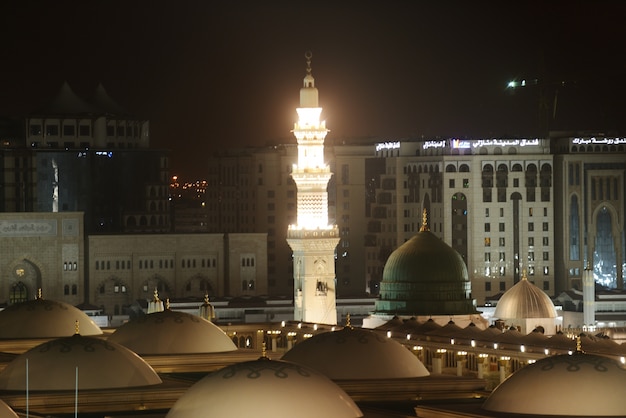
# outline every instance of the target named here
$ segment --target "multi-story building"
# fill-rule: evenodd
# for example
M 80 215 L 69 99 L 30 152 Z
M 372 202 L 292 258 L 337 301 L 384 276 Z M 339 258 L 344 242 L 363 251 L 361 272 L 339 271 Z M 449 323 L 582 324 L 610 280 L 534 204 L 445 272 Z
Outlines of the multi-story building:
M 626 207 L 626 138 L 610 137 L 598 134 L 585 136 L 564 135 L 553 140 L 556 166 L 558 171 L 555 177 L 556 205 L 559 216 L 553 223 L 562 244 L 554 247 L 557 252 L 556 276 L 560 290 L 566 290 L 571 288 L 582 289 L 582 275 L 585 267 L 590 266 L 597 283 L 608 288 L 624 289 L 625 238 L 624 233 L 624 218 Z
M 624 238 L 623 221 L 625 200 L 624 177 L 626 139 L 602 137 L 579 137 L 570 135 L 562 138 L 538 139 L 450 139 L 391 141 L 368 139 L 326 141 L 325 154 L 334 174 L 329 184 L 329 216 L 338 225 L 340 240 L 336 252 L 337 293 L 339 297 L 376 294 L 386 259 L 391 252 L 419 230 L 422 210 L 427 208 L 430 218 L 430 230 L 458 251 L 466 261 L 472 284 L 473 297 L 481 304 L 496 297 L 519 281 L 525 269 L 529 280 L 551 296 L 572 288 L 581 288 L 581 274 L 592 253 L 596 281 L 608 287 L 623 288 Z M 290 167 L 298 159 L 294 146 L 278 146 L 269 148 L 241 150 L 220 158 L 219 164 L 237 164 L 256 168 L 255 179 L 249 179 L 250 187 L 239 189 L 239 196 L 249 196 L 248 208 L 256 207 L 257 232 L 268 230 L 268 273 L 270 294 L 289 294 L 292 286 L 291 252 L 280 235 L 295 217 L 294 200 L 295 187 L 289 178 Z M 223 181 L 215 171 L 211 182 L 216 185 Z M 215 219 L 220 215 L 214 209 L 210 214 Z M 227 216 L 235 216 L 232 211 L 222 211 Z M 207 195 L 208 206 L 215 205 Z
M 65 83 L 55 99 L 47 106 L 27 116 L 20 134 L 4 139 L 0 154 L 0 212 L 50 212 L 83 211 L 85 233 L 119 233 L 124 232 L 161 233 L 170 231 L 168 151 L 149 149 L 149 122 L 129 116 L 99 86 L 92 100 L 88 102 L 78 97 Z

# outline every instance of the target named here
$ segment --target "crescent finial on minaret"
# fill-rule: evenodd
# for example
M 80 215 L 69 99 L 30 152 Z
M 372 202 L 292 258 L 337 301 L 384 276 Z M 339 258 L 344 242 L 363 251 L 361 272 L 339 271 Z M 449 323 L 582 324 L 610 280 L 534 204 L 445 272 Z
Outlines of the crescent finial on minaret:
M 428 212 L 426 208 L 423 209 L 422 218 L 422 225 L 420 228 L 420 232 L 426 231 L 430 231 L 428 224 Z
M 306 68 L 307 74 L 309 74 L 310 75 L 312 71 L 311 66 L 312 51 L 306 51 L 305 54 L 305 56 L 307 64 L 307 70 Z

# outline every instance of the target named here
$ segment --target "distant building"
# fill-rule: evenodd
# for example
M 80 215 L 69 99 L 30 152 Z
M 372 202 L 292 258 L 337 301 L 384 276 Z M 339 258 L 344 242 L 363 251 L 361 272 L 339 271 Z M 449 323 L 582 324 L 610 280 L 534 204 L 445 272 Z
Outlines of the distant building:
M 24 127 L 16 133 L 5 130 L 6 139 L 0 148 L 0 212 L 84 212 L 84 229 L 86 234 L 101 233 L 162 233 L 171 231 L 169 203 L 169 160 L 167 151 L 149 148 L 149 122 L 128 115 L 106 93 L 99 85 L 91 101 L 80 99 L 66 82 L 49 105 L 28 115 L 23 121 Z
M 457 251 L 465 261 L 472 284 L 472 296 L 480 305 L 509 289 L 521 280 L 522 269 L 526 269 L 528 280 L 550 296 L 582 286 L 581 279 L 586 260 L 593 254 L 597 281 L 618 289 L 623 287 L 623 256 L 626 252 L 623 225 L 626 189 L 624 174 L 626 138 L 555 133 L 552 138 L 424 139 L 391 140 L 326 138 L 325 158 L 334 174 L 328 185 L 329 219 L 337 224 L 340 238 L 336 256 L 337 293 L 338 297 L 377 295 L 385 263 L 390 254 L 419 230 L 422 210 L 426 208 L 430 215 L 430 230 Z M 291 167 L 297 160 L 296 146 L 281 146 L 232 150 L 211 158 L 206 200 L 209 224 L 223 225 L 225 230 L 268 232 L 268 289 L 270 294 L 288 294 L 293 286 L 290 249 L 283 242 L 282 232 L 296 218 L 295 187 L 290 178 Z

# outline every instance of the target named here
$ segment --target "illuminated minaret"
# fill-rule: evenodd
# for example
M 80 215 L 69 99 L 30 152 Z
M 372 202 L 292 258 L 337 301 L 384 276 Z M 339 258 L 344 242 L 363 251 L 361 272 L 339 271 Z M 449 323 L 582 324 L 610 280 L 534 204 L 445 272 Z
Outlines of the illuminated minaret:
M 293 131 L 298 143 L 298 160 L 292 170 L 292 176 L 297 186 L 297 224 L 289 226 L 287 241 L 293 251 L 294 275 L 294 319 L 298 321 L 328 324 L 337 324 L 335 269 L 335 249 L 339 241 L 338 229 L 336 225 L 330 225 L 328 219 L 328 203 L 327 186 L 332 174 L 329 167 L 324 161 L 324 140 L 328 131 L 324 121 L 320 121 L 322 108 L 318 106 L 318 94 L 311 71 L 311 53 L 304 54 L 308 63 L 303 86 L 300 90 L 300 106 L 297 110 L 298 118 Z
M 583 288 L 583 325 L 590 327 L 595 327 L 595 282 L 593 269 L 590 266 L 588 262 L 583 272 L 582 282 Z

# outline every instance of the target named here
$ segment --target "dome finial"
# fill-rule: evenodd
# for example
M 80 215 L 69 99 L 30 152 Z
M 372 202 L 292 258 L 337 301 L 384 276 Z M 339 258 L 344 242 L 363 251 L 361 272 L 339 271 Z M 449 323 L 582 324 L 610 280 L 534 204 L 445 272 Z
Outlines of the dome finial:
M 80 334 L 79 325 L 79 321 L 77 320 L 75 320 L 75 335 L 79 335 Z
M 270 360 L 268 356 L 267 357 L 267 352 L 266 341 L 262 342 L 262 348 L 260 360 Z
M 310 51 L 306 51 L 305 54 L 306 61 L 307 63 L 307 67 L 306 72 L 307 70 L 307 75 L 311 75 L 312 72 L 311 65 L 312 52 Z
M 577 335 L 575 341 L 576 339 L 576 350 L 575 352 L 579 354 L 584 354 L 584 352 L 582 348 L 582 340 L 580 335 Z
M 155 287 L 153 294 L 153 302 L 158 302 L 160 301 L 157 288 Z
M 42 294 L 42 288 L 38 288 L 36 299 L 40 300 L 43 299 Z
M 353 329 L 351 322 L 350 313 L 347 313 L 346 316 L 346 320 L 345 327 L 343 328 Z
M 426 208 L 424 208 L 422 214 L 422 225 L 420 228 L 420 232 L 429 231 L 430 231 L 428 224 L 428 212 Z
M 170 299 L 168 298 L 166 298 L 165 307 L 166 310 L 170 310 Z
M 527 270 L 525 269 L 522 270 L 522 275 L 521 280 L 527 280 Z

